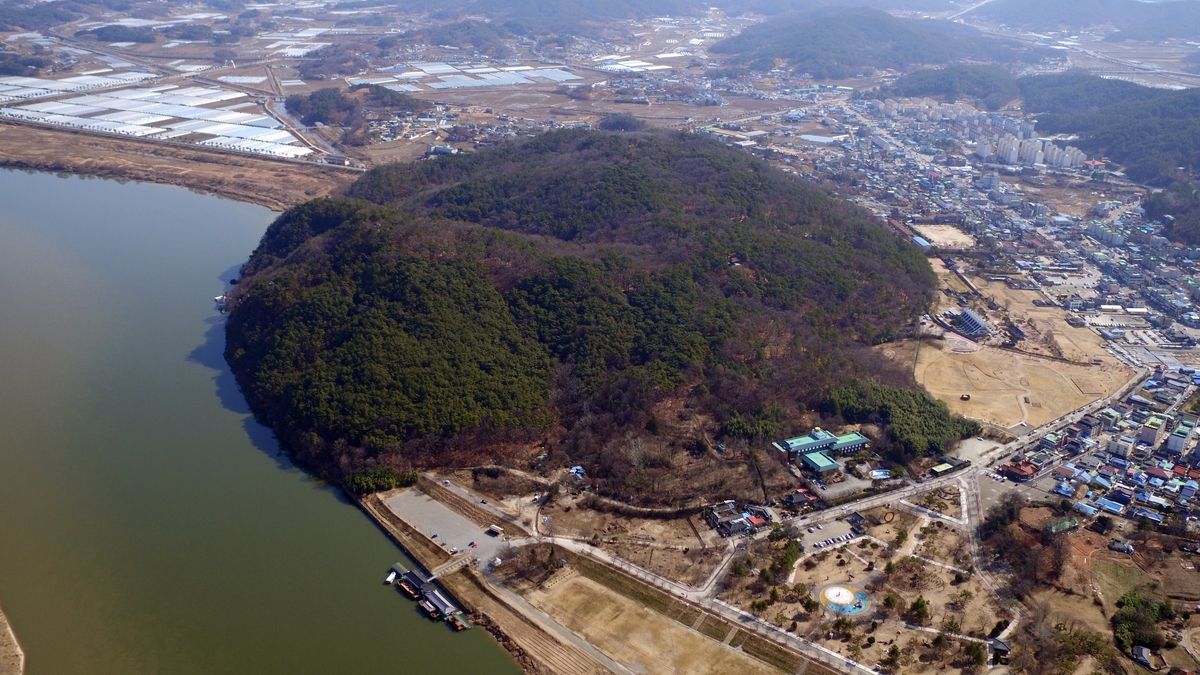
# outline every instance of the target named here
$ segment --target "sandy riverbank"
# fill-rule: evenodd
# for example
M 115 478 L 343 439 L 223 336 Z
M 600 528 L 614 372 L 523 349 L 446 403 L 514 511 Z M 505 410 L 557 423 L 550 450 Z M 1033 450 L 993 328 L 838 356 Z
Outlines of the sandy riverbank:
M 0 675 L 21 675 L 24 670 L 25 657 L 7 620 L 2 610 L 0 610 Z
M 173 145 L 110 135 L 71 130 L 48 129 L 4 120 L 0 125 L 0 167 L 62 172 L 176 185 L 256 204 L 280 211 L 313 198 L 338 193 L 358 177 L 360 173 L 330 166 L 269 160 L 246 154 L 215 151 L 198 146 Z

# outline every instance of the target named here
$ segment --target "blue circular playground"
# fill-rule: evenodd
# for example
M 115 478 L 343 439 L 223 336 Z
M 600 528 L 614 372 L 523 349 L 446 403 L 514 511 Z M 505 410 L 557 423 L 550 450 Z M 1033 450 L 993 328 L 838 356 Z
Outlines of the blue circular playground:
M 836 584 L 824 588 L 820 594 L 820 603 L 833 612 L 844 615 L 855 615 L 867 611 L 871 604 L 869 594 L 855 587 L 843 584 Z

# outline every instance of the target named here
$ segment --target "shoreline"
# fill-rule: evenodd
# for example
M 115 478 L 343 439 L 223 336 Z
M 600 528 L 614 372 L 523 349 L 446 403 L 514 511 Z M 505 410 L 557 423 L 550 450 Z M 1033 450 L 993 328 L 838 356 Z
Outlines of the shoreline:
M 0 675 L 23 675 L 25 664 L 25 655 L 1 607 L 0 609 Z
M 565 642 L 519 608 L 513 606 L 491 587 L 488 581 L 477 570 L 465 567 L 437 580 L 468 611 L 470 621 L 476 626 L 487 630 L 512 657 L 526 675 L 540 675 L 564 672 L 581 673 L 607 673 L 611 671 L 577 646 Z M 417 488 L 402 488 L 398 490 L 367 495 L 355 500 L 361 510 L 414 560 L 428 571 L 441 566 L 453 558 L 447 551 L 392 512 L 385 502 L 387 496 L 403 490 Z
M 170 144 L 78 130 L 51 128 L 10 120 L 0 120 L 0 168 L 56 172 L 179 186 L 280 211 L 312 199 L 339 193 L 362 173 L 339 167 L 270 160 L 244 153 L 237 153 L 181 144 Z

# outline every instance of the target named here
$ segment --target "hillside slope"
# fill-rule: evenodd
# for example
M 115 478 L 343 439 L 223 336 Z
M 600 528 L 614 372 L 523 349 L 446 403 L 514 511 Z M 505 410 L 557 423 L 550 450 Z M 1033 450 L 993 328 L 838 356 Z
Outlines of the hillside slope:
M 543 441 L 548 455 L 587 467 L 602 493 L 620 497 L 644 496 L 656 474 L 670 470 L 672 447 L 657 434 L 656 404 L 682 398 L 733 437 L 762 439 L 788 430 L 788 415 L 822 403 L 833 386 L 859 376 L 912 387 L 909 374 L 873 356 L 867 346 L 890 339 L 928 306 L 934 278 L 920 251 L 881 227 L 875 218 L 738 151 L 689 134 L 616 134 L 564 131 L 478 153 L 378 168 L 360 178 L 345 199 L 312 201 L 278 217 L 247 264 L 227 327 L 227 359 L 256 413 L 299 451 L 303 460 L 334 477 L 378 461 L 402 467 L 492 457 L 506 446 Z M 636 454 L 610 446 L 648 436 Z

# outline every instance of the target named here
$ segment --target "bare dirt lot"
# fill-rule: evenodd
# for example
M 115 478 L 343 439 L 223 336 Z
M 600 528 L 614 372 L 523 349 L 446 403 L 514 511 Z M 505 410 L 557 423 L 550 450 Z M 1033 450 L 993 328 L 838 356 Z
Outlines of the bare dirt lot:
M 637 672 L 652 675 L 672 675 L 676 673 L 690 673 L 698 675 L 721 675 L 725 673 L 744 673 L 748 675 L 776 675 L 779 671 L 763 663 L 615 593 L 585 577 L 574 576 L 545 590 L 535 590 L 528 594 L 530 602 L 548 613 L 610 657 Z
M 1133 373 L 1122 367 L 1084 366 L 1017 354 L 1003 349 L 986 347 L 973 352 L 955 351 L 947 341 L 929 341 L 922 344 L 916 360 L 915 377 L 933 396 L 947 403 L 952 412 L 1009 428 L 1024 423 L 1031 427 L 1037 427 L 1116 391 L 1128 381 Z M 970 400 L 961 400 L 964 394 L 970 395 Z
M 913 225 L 912 228 L 928 241 L 936 246 L 947 248 L 973 248 L 977 243 L 973 236 L 952 225 Z
M 0 165 L 17 168 L 68 172 L 183 186 L 281 210 L 316 197 L 325 196 L 342 190 L 358 177 L 359 173 L 319 165 L 267 160 L 242 153 L 224 153 L 191 146 L 173 145 L 65 130 L 51 130 L 29 125 L 0 122 Z

